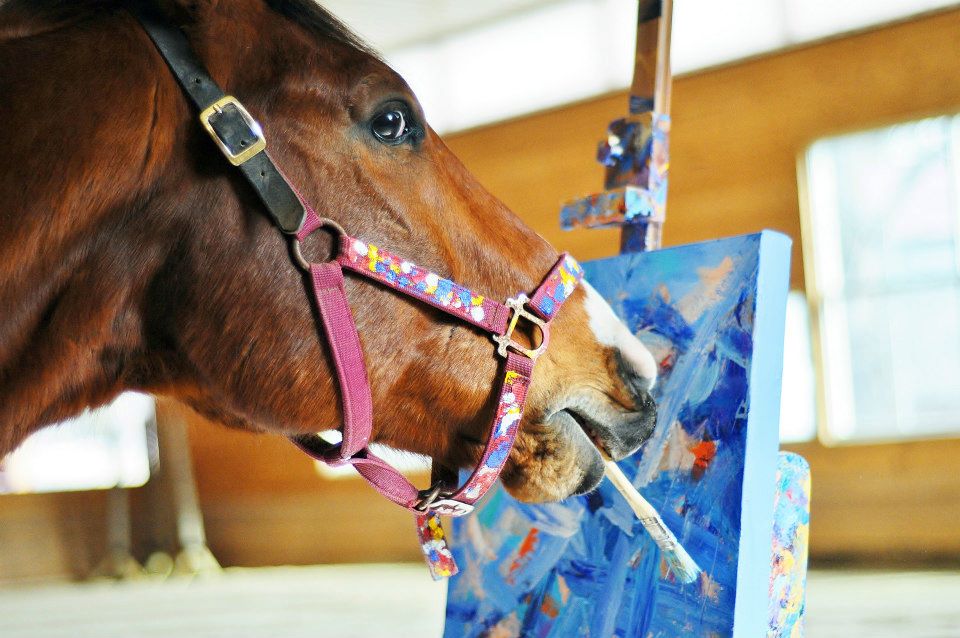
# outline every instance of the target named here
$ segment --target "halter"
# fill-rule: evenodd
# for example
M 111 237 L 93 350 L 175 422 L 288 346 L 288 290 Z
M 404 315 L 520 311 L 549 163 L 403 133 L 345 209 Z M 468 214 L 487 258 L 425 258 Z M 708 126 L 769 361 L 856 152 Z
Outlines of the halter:
M 519 427 L 535 361 L 548 346 L 551 320 L 582 279 L 582 269 L 572 257 L 563 253 L 530 299 L 522 293 L 500 304 L 375 245 L 352 237 L 335 221 L 318 215 L 271 160 L 262 128 L 237 99 L 224 94 L 193 53 L 183 33 L 146 2 L 134 4 L 133 11 L 188 96 L 200 110 L 199 121 L 231 164 L 237 167 L 255 190 L 277 227 L 291 238 L 293 262 L 309 276 L 314 298 L 339 383 L 343 418 L 341 442 L 332 444 L 318 435 L 291 436 L 292 442 L 311 457 L 333 466 L 350 465 L 382 495 L 415 514 L 419 539 L 428 566 L 435 579 L 456 574 L 457 568 L 447 544 L 439 515 L 461 516 L 469 513 L 498 478 L 510 454 Z M 457 487 L 457 472 L 434 462 L 430 489 L 419 491 L 399 471 L 368 450 L 372 429 L 372 398 L 360 340 L 344 287 L 344 269 L 414 298 L 492 335 L 497 354 L 505 359 L 498 392 L 498 402 L 481 459 L 465 482 Z M 338 236 L 332 260 L 313 264 L 304 259 L 299 245 L 321 227 Z M 539 345 L 529 348 L 514 340 L 513 335 L 521 318 L 540 332 Z

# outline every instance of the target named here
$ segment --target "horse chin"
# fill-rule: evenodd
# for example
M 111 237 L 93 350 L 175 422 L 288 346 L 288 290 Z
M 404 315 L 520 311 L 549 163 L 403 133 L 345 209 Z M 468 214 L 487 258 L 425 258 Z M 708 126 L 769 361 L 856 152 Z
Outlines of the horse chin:
M 582 494 L 596 489 L 603 477 L 603 460 L 588 436 L 569 412 L 560 410 L 541 422 L 525 427 L 517 439 L 514 452 L 501 477 L 504 486 L 509 494 L 520 501 L 531 503 L 559 501 L 570 496 Z

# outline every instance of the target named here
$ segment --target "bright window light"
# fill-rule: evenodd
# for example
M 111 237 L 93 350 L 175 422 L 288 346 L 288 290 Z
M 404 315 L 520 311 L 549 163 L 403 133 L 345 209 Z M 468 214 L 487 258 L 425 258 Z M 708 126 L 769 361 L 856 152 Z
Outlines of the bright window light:
M 150 473 L 147 425 L 155 420 L 155 400 L 150 396 L 131 392 L 122 394 L 112 403 L 102 408 L 84 413 L 74 419 L 44 429 L 29 437 L 20 448 L 0 461 L 0 493 L 39 493 L 141 486 L 148 480 Z
M 391 465 L 409 478 L 414 477 L 418 474 L 429 474 L 431 467 L 431 460 L 427 457 L 409 452 L 398 450 L 374 443 L 370 445 L 371 452 Z M 315 461 L 315 468 L 321 476 L 332 479 L 361 478 L 354 467 L 350 465 L 345 465 L 333 467 L 321 461 Z M 333 443 L 338 443 L 342 438 L 340 431 L 330 431 L 322 434 L 324 438 Z
M 806 154 L 810 232 L 804 242 L 813 267 L 808 286 L 818 310 L 827 436 L 835 441 L 900 439 L 960 433 L 960 116 L 932 118 L 819 141 Z
M 784 26 L 788 40 L 792 42 L 802 42 L 863 28 L 955 4 L 955 1 L 935 0 L 847 0 L 840 2 L 833 0 L 781 0 L 784 10 Z
M 551 4 L 434 40 L 386 52 L 387 59 L 408 81 L 423 105 L 430 123 L 438 131 L 459 130 L 611 91 L 628 85 L 632 74 L 636 19 L 636 0 L 578 0 Z
M 672 65 L 675 73 L 683 73 L 780 48 L 789 43 L 786 36 L 782 2 L 767 0 L 738 0 L 731 2 L 718 2 L 714 0 L 676 0 L 674 4 L 674 19 L 672 37 Z
M 816 396 L 815 373 L 813 364 L 809 315 L 809 308 L 805 294 L 798 291 L 791 291 L 788 296 L 787 305 L 780 419 L 780 438 L 782 442 L 801 442 L 813 440 L 816 436 Z

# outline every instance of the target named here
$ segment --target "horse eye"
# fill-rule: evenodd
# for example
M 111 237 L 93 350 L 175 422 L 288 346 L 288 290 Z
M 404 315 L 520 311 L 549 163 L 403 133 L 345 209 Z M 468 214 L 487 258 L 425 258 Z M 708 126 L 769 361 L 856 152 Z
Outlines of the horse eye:
M 410 127 L 402 111 L 395 109 L 393 110 L 385 111 L 374 118 L 371 123 L 371 129 L 374 135 L 382 142 L 389 144 L 396 144 L 404 140 L 410 132 Z

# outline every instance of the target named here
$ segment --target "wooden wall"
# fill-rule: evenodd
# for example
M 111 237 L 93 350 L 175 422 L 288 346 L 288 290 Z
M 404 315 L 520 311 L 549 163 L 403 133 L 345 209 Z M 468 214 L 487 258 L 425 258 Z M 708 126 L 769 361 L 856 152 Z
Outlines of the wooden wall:
M 672 245 L 772 228 L 794 237 L 793 285 L 803 287 L 796 163 L 806 144 L 823 135 L 960 109 L 960 8 L 895 25 L 678 78 L 674 84 L 671 186 L 665 244 Z M 383 501 L 357 479 L 331 481 L 318 476 L 310 461 L 285 441 L 236 432 L 191 418 L 197 479 L 211 548 L 225 565 L 253 565 L 371 560 L 417 560 L 410 516 Z M 960 481 L 956 480 L 955 460 L 960 454 L 960 439 L 903 444 L 829 448 L 816 444 L 790 446 L 810 459 L 814 475 L 812 549 L 814 560 L 853 559 L 875 562 L 937 560 L 960 553 Z M 557 220 L 561 201 L 597 190 L 602 183 L 601 168 L 591 159 L 608 121 L 625 113 L 626 94 L 620 93 L 448 137 L 448 143 L 485 185 L 555 244 L 585 260 L 617 252 L 616 231 L 559 232 Z M 0 579 L 84 574 L 104 551 L 103 494 L 0 497 Z M 142 527 L 149 518 L 148 501 L 135 490 L 134 521 Z

